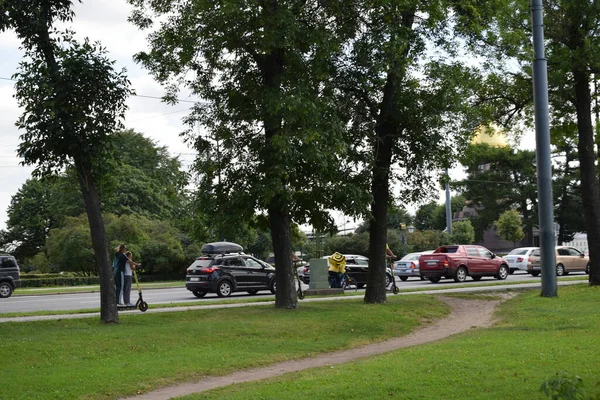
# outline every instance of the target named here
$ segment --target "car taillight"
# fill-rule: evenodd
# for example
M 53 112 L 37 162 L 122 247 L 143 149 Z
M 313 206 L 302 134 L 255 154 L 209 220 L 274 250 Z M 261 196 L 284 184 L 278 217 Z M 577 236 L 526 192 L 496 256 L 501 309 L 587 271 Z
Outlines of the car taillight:
M 192 272 L 192 270 L 191 269 L 187 269 L 186 272 L 186 274 L 191 274 Z
M 206 268 L 201 268 L 200 271 L 202 273 L 211 273 L 220 269 L 217 267 L 208 267 Z
M 410 268 L 413 269 L 417 268 L 416 267 L 414 263 L 415 262 L 411 262 Z
M 522 257 L 518 257 L 517 259 L 517 263 L 518 261 L 519 263 L 523 261 L 525 259 Z
M 444 267 L 449 267 L 449 263 L 447 259 L 445 259 L 444 262 Z
M 309 268 L 308 267 L 304 267 L 306 268 L 303 268 L 302 272 L 305 273 L 309 272 Z

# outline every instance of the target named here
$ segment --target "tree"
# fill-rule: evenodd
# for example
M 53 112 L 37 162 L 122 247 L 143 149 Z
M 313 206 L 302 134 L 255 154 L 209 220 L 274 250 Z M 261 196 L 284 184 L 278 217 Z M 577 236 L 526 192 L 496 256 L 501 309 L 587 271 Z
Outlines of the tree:
M 397 178 L 402 184 L 400 196 L 405 201 L 425 198 L 435 186 L 435 174 L 429 173 L 450 166 L 476 127 L 476 108 L 468 106 L 475 89 L 478 73 L 452 58 L 460 45 L 454 38 L 461 37 L 461 31 L 452 31 L 454 13 L 451 6 L 461 4 L 450 2 L 429 2 L 413 0 L 401 2 L 386 2 L 376 1 L 356 2 L 354 36 L 347 46 L 346 58 L 339 62 L 339 86 L 345 97 L 345 104 L 351 117 L 350 132 L 360 159 L 369 161 L 365 165 L 369 172 L 368 182 L 372 198 L 367 219 L 370 225 L 369 282 L 365 297 L 366 303 L 386 302 L 385 269 L 386 220 L 389 203 L 389 188 L 391 180 Z M 444 57 L 431 57 L 431 48 L 436 47 Z M 392 175 L 391 165 L 396 166 L 397 176 Z M 415 186 L 421 187 L 419 191 L 413 190 Z
M 499 218 L 494 223 L 497 233 L 502 239 L 513 242 L 513 247 L 516 247 L 516 242 L 522 240 L 525 235 L 522 226 L 522 222 L 521 217 L 518 211 L 514 209 L 511 209 L 501 214 Z
M 126 243 L 128 248 L 133 254 L 136 261 L 142 261 L 143 273 L 182 278 L 186 269 L 200 253 L 200 247 L 191 241 L 169 222 L 157 220 L 151 220 L 143 216 L 105 214 L 105 223 L 108 236 L 112 238 L 109 247 L 114 248 L 120 243 Z M 51 230 L 46 242 L 46 255 L 49 263 L 59 270 L 73 272 L 83 275 L 94 275 L 96 271 L 96 266 L 90 238 L 90 228 L 86 217 L 82 215 L 77 217 L 67 217 L 64 226 Z
M 123 131 L 109 136 L 107 153 L 102 155 L 102 173 L 98 178 L 98 193 L 103 206 L 103 213 L 145 216 L 151 219 L 169 220 L 179 227 L 187 217 L 187 194 L 185 188 L 188 175 L 180 170 L 181 165 L 177 158 L 171 158 L 165 147 L 160 147 L 140 134 L 132 131 Z M 66 217 L 76 217 L 86 212 L 78 186 L 76 173 L 73 167 L 67 167 L 64 173 L 46 177 L 29 179 L 12 198 L 8 213 L 7 229 L 0 234 L 0 246 L 11 246 L 13 254 L 24 264 L 41 250 L 51 229 L 63 227 Z
M 462 221 L 453 222 L 452 227 L 453 232 L 451 236 L 451 242 L 458 244 L 470 244 L 474 242 L 475 236 L 474 230 L 473 226 L 469 220 Z
M 581 195 L 590 252 L 590 267 L 589 284 L 595 286 L 600 285 L 600 250 L 597 244 L 600 240 L 600 184 L 596 167 L 598 143 L 592 120 L 592 100 L 591 83 L 596 80 L 596 75 L 600 69 L 600 44 L 597 39 L 597 27 L 600 20 L 600 3 L 583 0 L 552 0 L 544 2 L 546 14 L 544 28 L 546 57 L 550 66 L 548 73 L 550 113 L 550 126 L 572 127 L 570 135 L 577 141 L 579 166 L 581 181 Z M 498 57 L 500 66 L 498 76 L 519 76 L 531 82 L 531 45 L 528 33 L 529 19 L 529 0 L 514 0 L 504 3 L 494 12 L 485 15 L 470 13 L 471 21 L 477 21 L 497 29 L 481 30 L 480 51 L 484 54 L 491 54 Z M 566 129 L 560 129 L 560 135 L 552 134 L 552 141 L 556 144 L 556 138 L 568 134 Z M 523 103 L 523 97 L 516 102 Z
M 341 51 L 345 36 L 343 21 L 348 10 L 336 2 L 315 4 L 311 1 L 229 1 L 225 7 L 218 2 L 128 0 L 136 7 L 131 20 L 142 29 L 153 27 L 155 17 L 159 26 L 149 37 L 149 51 L 138 54 L 135 58 L 152 73 L 158 81 L 168 86 L 167 98 L 173 101 L 180 86 L 186 87 L 204 101 L 195 106 L 187 120 L 194 128 L 199 122 L 205 129 L 206 135 L 195 135 L 196 129 L 192 128 L 186 135 L 200 153 L 197 163 L 200 180 L 198 191 L 203 208 L 219 221 L 229 217 L 239 221 L 250 221 L 256 212 L 264 212 L 268 219 L 277 270 L 277 290 L 275 306 L 281 308 L 297 308 L 297 301 L 291 254 L 290 224 L 309 222 L 321 231 L 332 221 L 325 209 L 346 208 L 347 214 L 356 215 L 369 194 L 359 190 L 340 190 L 341 186 L 353 188 L 354 180 L 351 174 L 339 174 L 348 167 L 344 155 L 346 148 L 343 138 L 346 116 L 337 109 L 330 74 L 333 56 Z M 217 237 L 223 238 L 226 232 L 220 230 Z M 193 79 L 186 71 L 193 71 Z
M 112 62 L 106 58 L 104 49 L 98 44 L 93 44 L 86 40 L 81 45 L 73 39 L 71 32 L 58 33 L 55 29 L 55 24 L 72 20 L 71 0 L 2 0 L 0 7 L 3 11 L 0 17 L 0 31 L 14 29 L 25 50 L 25 58 L 16 74 L 16 99 L 24 111 L 16 124 L 23 132 L 18 152 L 26 164 L 36 165 L 35 175 L 48 175 L 67 165 L 74 165 L 84 201 L 91 230 L 91 236 L 101 288 L 101 320 L 107 323 L 119 323 L 114 290 L 114 283 L 101 207 L 96 185 L 97 172 L 102 166 L 95 163 L 105 148 L 104 144 L 108 135 L 117 129 L 126 109 L 125 100 L 130 93 L 128 81 L 123 72 L 114 71 Z
M 485 144 L 470 144 L 461 161 L 467 169 L 467 178 L 461 181 L 453 182 L 453 186 L 462 191 L 464 198 L 468 199 L 476 211 L 477 215 L 470 218 L 475 230 L 475 239 L 481 241 L 484 231 L 490 228 L 504 210 L 514 208 L 523 215 L 523 222 L 531 237 L 533 227 L 537 225 L 537 184 L 535 168 L 531 163 L 535 156 L 534 151 L 522 150 L 514 150 L 507 146 L 492 146 Z

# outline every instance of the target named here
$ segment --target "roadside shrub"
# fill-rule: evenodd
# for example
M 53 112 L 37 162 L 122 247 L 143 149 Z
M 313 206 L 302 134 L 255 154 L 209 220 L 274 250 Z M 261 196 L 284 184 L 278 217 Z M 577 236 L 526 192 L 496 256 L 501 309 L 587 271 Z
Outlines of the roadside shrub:
M 557 400 L 584 400 L 589 398 L 586 394 L 583 380 L 578 376 L 571 375 L 564 371 L 558 373 L 554 376 L 545 380 L 540 387 L 540 391 L 545 394 L 548 399 Z

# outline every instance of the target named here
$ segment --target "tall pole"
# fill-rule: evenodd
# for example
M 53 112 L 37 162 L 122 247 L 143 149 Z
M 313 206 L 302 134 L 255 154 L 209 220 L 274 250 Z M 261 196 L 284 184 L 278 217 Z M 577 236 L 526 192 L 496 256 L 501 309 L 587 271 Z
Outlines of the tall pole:
M 557 297 L 555 246 L 555 233 L 553 209 L 549 120 L 548 97 L 547 62 L 545 57 L 543 19 L 543 7 L 542 0 L 531 0 L 531 9 L 534 53 L 533 70 L 534 103 L 535 111 L 536 151 L 537 178 L 538 182 L 538 201 L 541 261 L 541 278 L 542 290 L 541 297 Z
M 449 184 L 449 173 L 448 168 L 445 169 L 446 179 L 445 187 L 446 199 L 446 226 L 448 234 L 452 235 L 452 225 L 451 204 L 451 200 Z

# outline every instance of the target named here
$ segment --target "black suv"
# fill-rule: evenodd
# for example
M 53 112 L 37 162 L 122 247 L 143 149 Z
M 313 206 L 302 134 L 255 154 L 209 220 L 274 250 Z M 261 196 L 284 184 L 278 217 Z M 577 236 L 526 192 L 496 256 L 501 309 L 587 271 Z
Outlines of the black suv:
M 14 257 L 9 255 L 0 255 L 0 298 L 7 298 L 11 296 L 15 288 L 21 287 L 20 270 L 16 261 Z
M 270 290 L 273 295 L 276 291 L 275 268 L 264 262 L 244 253 L 242 247 L 234 243 L 225 242 L 206 243 L 202 248 L 203 256 L 197 258 L 191 266 L 186 270 L 186 288 L 199 298 L 204 297 L 209 292 L 214 292 L 220 297 L 229 297 L 233 291 L 245 291 L 253 295 L 260 290 Z

